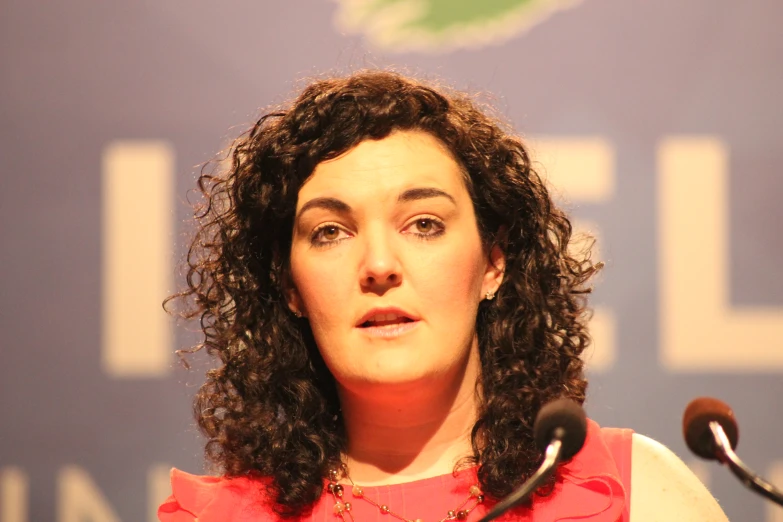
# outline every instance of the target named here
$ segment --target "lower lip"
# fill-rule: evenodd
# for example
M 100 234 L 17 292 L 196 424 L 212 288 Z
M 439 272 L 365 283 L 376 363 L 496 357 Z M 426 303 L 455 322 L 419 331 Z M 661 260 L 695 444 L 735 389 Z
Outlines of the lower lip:
M 419 323 L 419 321 L 413 321 L 394 325 L 378 326 L 372 326 L 359 328 L 359 330 L 363 332 L 367 335 L 374 338 L 386 338 L 390 339 L 399 337 L 413 330 Z

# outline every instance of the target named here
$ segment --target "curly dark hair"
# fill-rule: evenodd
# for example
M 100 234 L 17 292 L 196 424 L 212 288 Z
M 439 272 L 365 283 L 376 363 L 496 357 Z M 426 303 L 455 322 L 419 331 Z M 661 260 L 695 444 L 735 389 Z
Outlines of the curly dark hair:
M 187 289 L 166 301 L 180 297 L 190 304 L 181 313 L 190 318 L 199 317 L 205 340 L 190 351 L 204 348 L 221 363 L 210 371 L 195 400 L 194 411 L 201 430 L 207 436 L 206 457 L 228 477 L 248 474 L 268 477 L 280 515 L 301 514 L 319 499 L 329 467 L 338 466 L 346 441 L 335 384 L 320 355 L 306 320 L 295 318 L 287 306 L 286 291 L 293 222 L 299 190 L 319 162 L 336 157 L 365 140 L 380 140 L 396 130 L 422 130 L 439 139 L 462 165 L 484 246 L 500 245 L 506 257 L 505 277 L 494 300 L 481 303 L 476 324 L 481 361 L 480 410 L 472 434 L 473 453 L 462 462 L 477 465 L 482 490 L 491 497 L 501 498 L 532 474 L 543 457 L 533 443 L 532 424 L 542 405 L 555 398 L 566 397 L 582 403 L 587 389 L 581 354 L 589 342 L 586 301 L 587 281 L 599 267 L 588 256 L 569 251 L 573 227 L 565 214 L 555 207 L 521 140 L 465 94 L 431 86 L 389 71 L 362 71 L 349 76 L 313 81 L 290 105 L 267 113 L 231 145 L 225 168 L 203 169 L 197 184 L 205 199 L 197 212 L 198 230 L 188 252 Z

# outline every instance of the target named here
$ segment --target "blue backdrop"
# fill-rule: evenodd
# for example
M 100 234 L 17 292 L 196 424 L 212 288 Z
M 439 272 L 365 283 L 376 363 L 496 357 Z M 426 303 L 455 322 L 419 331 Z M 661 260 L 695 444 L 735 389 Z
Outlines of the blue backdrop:
M 190 415 L 190 399 L 208 363 L 198 356 L 193 372 L 181 368 L 172 352 L 199 339 L 191 327 L 174 327 L 160 310 L 159 301 L 183 282 L 176 264 L 183 256 L 190 212 L 185 200 L 199 167 L 253 121 L 261 107 L 286 100 L 304 78 L 330 71 L 342 73 L 368 66 L 392 66 L 430 78 L 444 78 L 457 88 L 493 93 L 495 106 L 530 142 L 543 170 L 576 218 L 599 237 L 600 255 L 607 263 L 596 293 L 596 349 L 590 360 L 589 414 L 603 425 L 627 426 L 662 441 L 690 463 L 680 432 L 681 411 L 694 395 L 714 395 L 732 404 L 742 427 L 738 453 L 752 466 L 783 487 L 782 342 L 776 328 L 783 323 L 782 175 L 783 93 L 783 3 L 776 0 L 729 1 L 551 0 L 363 0 L 102 2 L 83 0 L 63 3 L 5 1 L 0 4 L 0 332 L 0 419 L 0 522 L 150 521 L 167 488 L 168 467 L 202 472 L 201 444 Z M 693 464 L 732 520 L 783 520 L 715 464 Z

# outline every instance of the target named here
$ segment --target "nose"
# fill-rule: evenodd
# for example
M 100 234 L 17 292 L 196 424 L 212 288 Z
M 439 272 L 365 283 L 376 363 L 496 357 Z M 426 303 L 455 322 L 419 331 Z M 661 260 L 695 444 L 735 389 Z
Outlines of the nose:
M 362 290 L 381 294 L 392 288 L 401 284 L 402 280 L 402 269 L 399 257 L 392 238 L 382 233 L 366 237 L 360 268 L 360 283 Z

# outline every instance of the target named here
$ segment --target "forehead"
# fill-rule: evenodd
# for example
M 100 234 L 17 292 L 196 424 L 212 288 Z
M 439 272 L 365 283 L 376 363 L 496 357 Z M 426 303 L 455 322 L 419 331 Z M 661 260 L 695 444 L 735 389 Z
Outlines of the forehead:
M 396 198 L 403 191 L 409 188 L 424 186 L 443 189 L 457 199 L 469 197 L 465 187 L 463 170 L 448 150 L 438 139 L 427 133 L 419 131 L 398 131 L 380 140 L 365 140 L 341 156 L 318 164 L 313 173 L 300 189 L 297 207 L 314 197 L 334 197 L 360 203 Z

